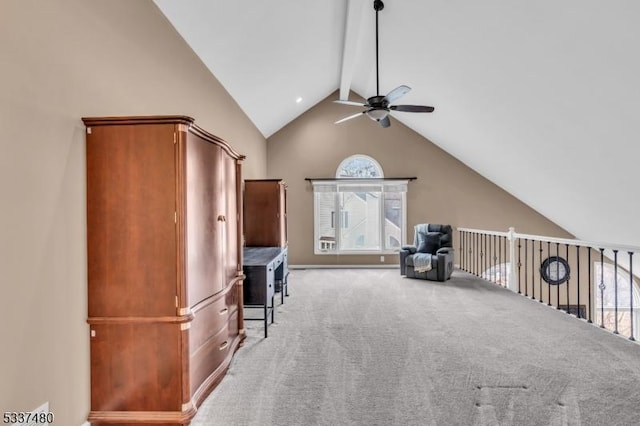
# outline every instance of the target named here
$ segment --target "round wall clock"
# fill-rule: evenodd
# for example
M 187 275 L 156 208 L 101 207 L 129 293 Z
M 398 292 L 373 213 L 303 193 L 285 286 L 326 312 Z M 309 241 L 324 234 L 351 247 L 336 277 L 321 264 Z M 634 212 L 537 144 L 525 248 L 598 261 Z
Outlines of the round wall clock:
M 541 275 L 544 280 L 551 285 L 559 285 L 565 282 L 569 279 L 570 269 L 568 262 L 564 258 L 557 256 L 551 256 L 545 259 L 541 265 L 540 270 Z

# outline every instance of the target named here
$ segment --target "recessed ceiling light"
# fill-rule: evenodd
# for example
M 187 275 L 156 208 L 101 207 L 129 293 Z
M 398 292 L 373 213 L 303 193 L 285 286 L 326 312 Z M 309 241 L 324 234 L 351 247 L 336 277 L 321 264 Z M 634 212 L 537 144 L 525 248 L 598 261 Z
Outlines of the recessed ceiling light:
M 297 103 L 301 103 L 302 101 L 302 97 L 297 97 L 296 102 Z

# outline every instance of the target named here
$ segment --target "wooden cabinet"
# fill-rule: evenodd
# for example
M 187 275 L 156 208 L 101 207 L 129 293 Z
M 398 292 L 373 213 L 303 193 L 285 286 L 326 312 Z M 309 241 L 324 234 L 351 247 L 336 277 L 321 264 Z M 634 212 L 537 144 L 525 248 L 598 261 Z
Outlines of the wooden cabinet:
M 191 118 L 182 116 L 82 118 L 86 126 L 88 269 L 88 322 L 90 327 L 91 409 L 88 420 L 94 425 L 162 424 L 167 425 L 188 425 L 195 414 L 196 408 L 223 377 L 234 353 L 244 337 L 242 308 L 243 304 L 241 161 L 245 158 L 233 150 L 227 143 L 196 126 Z
M 244 188 L 244 229 L 245 247 L 287 247 L 287 187 L 284 181 L 279 179 L 272 180 L 246 180 Z

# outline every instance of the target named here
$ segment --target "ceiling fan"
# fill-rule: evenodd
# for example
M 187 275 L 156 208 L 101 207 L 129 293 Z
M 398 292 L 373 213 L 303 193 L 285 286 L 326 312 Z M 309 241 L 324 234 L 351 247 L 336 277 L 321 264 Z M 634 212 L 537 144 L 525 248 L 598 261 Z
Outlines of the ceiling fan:
M 356 114 L 349 116 L 335 122 L 335 125 L 363 115 L 366 115 L 373 120 L 378 122 L 383 128 L 390 127 L 389 111 L 414 112 L 425 112 L 429 113 L 434 111 L 434 107 L 430 106 L 408 105 L 392 105 L 392 103 L 410 91 L 410 86 L 402 85 L 394 89 L 385 96 L 379 95 L 378 50 L 378 12 L 384 8 L 384 3 L 380 0 L 374 0 L 373 5 L 376 15 L 376 96 L 369 97 L 365 103 L 343 100 L 339 100 L 333 101 L 336 103 L 355 106 L 365 107 L 365 110 Z

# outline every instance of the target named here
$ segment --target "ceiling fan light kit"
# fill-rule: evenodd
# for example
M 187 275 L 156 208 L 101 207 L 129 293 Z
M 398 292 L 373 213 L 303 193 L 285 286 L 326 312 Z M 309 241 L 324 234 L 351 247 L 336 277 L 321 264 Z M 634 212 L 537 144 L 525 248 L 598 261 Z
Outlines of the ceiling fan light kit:
M 354 118 L 364 115 L 379 123 L 381 127 L 385 128 L 390 126 L 389 111 L 414 112 L 424 112 L 429 113 L 434 111 L 434 107 L 430 106 L 412 105 L 390 105 L 396 100 L 410 91 L 410 86 L 402 85 L 394 89 L 385 96 L 379 94 L 379 90 L 378 41 L 378 12 L 384 8 L 384 3 L 380 0 L 374 0 L 373 5 L 376 15 L 375 33 L 376 37 L 376 96 L 369 97 L 365 103 L 356 102 L 345 100 L 337 100 L 333 102 L 347 105 L 365 107 L 364 111 L 344 118 L 335 122 L 335 124 L 339 124 Z

